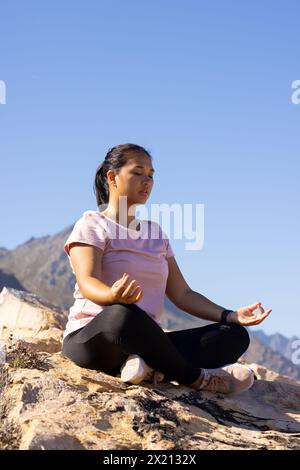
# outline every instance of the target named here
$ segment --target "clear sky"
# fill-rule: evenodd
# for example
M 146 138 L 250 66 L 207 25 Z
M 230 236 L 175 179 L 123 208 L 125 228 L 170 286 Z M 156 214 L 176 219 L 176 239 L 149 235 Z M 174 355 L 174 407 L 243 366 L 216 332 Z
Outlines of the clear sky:
M 150 209 L 150 204 L 204 204 L 204 245 L 200 251 L 185 250 L 185 240 L 170 239 L 180 267 L 190 287 L 227 308 L 236 308 L 261 301 L 265 308 L 273 307 L 271 316 L 254 329 L 264 328 L 265 332 L 300 336 L 300 305 L 298 297 L 300 276 L 299 209 L 300 106 L 292 102 L 292 82 L 300 79 L 299 42 L 299 0 L 208 0 L 88 0 L 20 0 L 0 1 L 0 80 L 6 85 L 6 104 L 0 104 L 1 208 L 0 246 L 12 249 L 31 238 L 54 234 L 76 221 L 86 209 L 97 209 L 93 188 L 95 170 L 111 146 L 129 142 L 141 145 L 151 152 L 156 173 L 153 191 L 146 205 Z

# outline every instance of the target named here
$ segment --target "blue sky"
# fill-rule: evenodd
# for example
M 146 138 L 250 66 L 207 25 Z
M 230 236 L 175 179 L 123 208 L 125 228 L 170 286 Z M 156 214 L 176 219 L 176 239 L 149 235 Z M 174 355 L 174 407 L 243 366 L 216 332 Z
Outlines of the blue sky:
M 170 240 L 180 267 L 190 286 L 213 301 L 228 308 L 237 308 L 261 301 L 266 308 L 273 307 L 271 316 L 254 329 L 263 328 L 266 332 L 300 336 L 300 308 L 298 298 L 300 274 L 299 223 L 299 150 L 300 106 L 292 103 L 292 81 L 300 79 L 299 43 L 299 21 L 300 5 L 298 0 L 281 1 L 199 0 L 103 1 L 14 0 L 0 3 L 0 79 L 6 84 L 6 104 L 0 106 L 0 147 L 2 178 L 0 188 L 2 222 L 0 232 L 0 246 L 12 249 L 34 236 L 52 235 L 76 221 L 85 210 L 97 208 L 92 186 L 96 168 L 111 146 L 133 141 L 151 151 L 156 172 L 153 191 L 147 204 L 204 204 L 204 245 L 200 251 L 186 251 L 184 240 Z

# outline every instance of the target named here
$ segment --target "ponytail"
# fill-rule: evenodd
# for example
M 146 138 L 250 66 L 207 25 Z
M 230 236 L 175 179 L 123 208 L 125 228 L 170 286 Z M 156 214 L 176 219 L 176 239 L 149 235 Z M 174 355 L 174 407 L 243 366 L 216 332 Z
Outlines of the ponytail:
M 94 190 L 96 194 L 96 198 L 98 207 L 104 204 L 108 204 L 109 198 L 109 190 L 106 173 L 105 172 L 105 161 L 103 161 L 103 163 L 97 168 L 95 177 L 94 186 Z

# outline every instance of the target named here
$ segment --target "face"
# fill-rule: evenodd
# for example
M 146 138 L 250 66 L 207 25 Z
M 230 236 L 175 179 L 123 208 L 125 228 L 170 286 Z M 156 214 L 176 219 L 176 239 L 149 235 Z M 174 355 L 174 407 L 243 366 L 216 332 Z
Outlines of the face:
M 137 204 L 144 204 L 149 197 L 154 183 L 153 179 L 154 177 L 154 170 L 151 161 L 147 155 L 141 152 L 142 153 L 136 153 L 128 154 L 127 163 L 120 170 L 119 174 L 117 174 L 115 178 L 117 186 L 118 196 L 127 196 L 128 205 Z

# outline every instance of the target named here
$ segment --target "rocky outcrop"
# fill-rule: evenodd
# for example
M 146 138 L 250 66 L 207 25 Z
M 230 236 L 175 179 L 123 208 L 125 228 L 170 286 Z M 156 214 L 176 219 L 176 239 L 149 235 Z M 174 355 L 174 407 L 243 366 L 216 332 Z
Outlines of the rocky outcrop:
M 25 339 L 32 344 L 35 348 L 44 351 L 53 352 L 61 350 L 62 335 L 67 319 L 67 311 L 59 308 L 31 293 L 10 288 L 4 287 L 0 294 L 0 339 L 4 340 L 13 335 L 15 339 Z
M 124 384 L 119 378 L 78 367 L 60 354 L 38 353 L 43 356 L 44 367 L 34 368 L 16 368 L 4 363 L 1 370 L 2 392 L 1 398 L 2 414 L 2 434 L 0 428 L 0 443 L 5 435 L 6 442 L 2 443 L 2 448 L 27 449 L 148 449 L 183 449 L 187 450 L 206 449 L 300 449 L 300 383 L 275 374 L 260 366 L 252 364 L 258 379 L 249 391 L 231 397 L 198 392 L 174 382 L 157 386 L 145 382 L 138 386 Z
M 67 255 L 63 249 L 64 244 L 71 232 L 72 226 L 70 226 L 52 236 L 49 235 L 37 238 L 33 237 L 11 250 L 0 250 L 0 267 L 4 284 L 1 285 L 1 274 L 0 277 L 0 287 L 7 286 L 27 291 L 38 295 L 56 305 L 67 308 L 73 303 L 73 292 L 75 283 L 75 279 L 70 267 Z
M 7 346 L 5 359 L 0 367 L 0 449 L 87 449 L 91 450 L 132 449 L 156 450 L 179 449 L 189 450 L 204 449 L 300 449 L 300 383 L 290 378 L 279 375 L 257 364 L 250 364 L 258 377 L 251 389 L 238 395 L 227 396 L 197 391 L 174 382 L 156 385 L 144 381 L 140 386 L 124 384 L 119 377 L 112 377 L 99 371 L 88 370 L 77 366 L 61 355 L 60 351 L 52 352 L 42 350 L 43 341 L 38 341 L 39 351 L 34 340 L 30 340 L 29 330 L 33 331 L 36 340 L 37 317 L 46 332 L 45 317 L 50 318 L 53 323 L 48 332 L 53 328 L 60 328 L 50 307 L 32 304 L 30 313 L 28 297 L 19 296 L 19 302 L 27 305 L 23 311 L 26 318 L 31 319 L 30 328 L 26 327 L 24 317 L 22 325 L 27 333 L 26 341 L 6 341 Z M 15 303 L 9 303 L 12 316 L 17 305 L 17 295 L 12 293 Z M 20 331 L 22 323 L 16 322 Z M 4 310 L 0 310 L 1 317 Z

